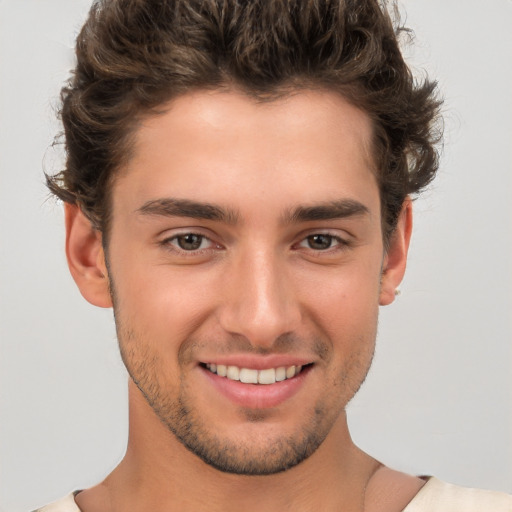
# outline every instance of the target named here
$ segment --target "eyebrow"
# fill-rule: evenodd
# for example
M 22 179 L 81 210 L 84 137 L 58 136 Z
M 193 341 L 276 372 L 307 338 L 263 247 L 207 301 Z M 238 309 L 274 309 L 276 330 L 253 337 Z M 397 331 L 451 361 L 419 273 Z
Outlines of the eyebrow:
M 329 220 L 366 215 L 370 215 L 370 210 L 363 204 L 358 201 L 350 199 L 341 199 L 339 200 L 308 206 L 299 206 L 289 211 L 284 218 L 284 223 L 289 223 L 313 221 Z
M 191 218 L 224 222 L 230 224 L 235 224 L 239 216 L 234 210 L 226 209 L 220 207 L 212 204 L 194 201 L 186 199 L 168 198 L 162 198 L 148 201 L 135 211 L 144 215 L 155 216 L 187 217 Z
M 168 198 L 162 198 L 148 201 L 135 211 L 141 214 L 150 216 L 185 217 L 223 222 L 234 225 L 238 222 L 240 216 L 236 210 L 223 208 L 213 204 L 193 201 L 188 199 Z M 370 213 L 369 209 L 358 201 L 350 199 L 342 199 L 308 206 L 298 206 L 289 210 L 283 217 L 282 221 L 286 224 L 311 221 L 330 220 L 365 215 Z

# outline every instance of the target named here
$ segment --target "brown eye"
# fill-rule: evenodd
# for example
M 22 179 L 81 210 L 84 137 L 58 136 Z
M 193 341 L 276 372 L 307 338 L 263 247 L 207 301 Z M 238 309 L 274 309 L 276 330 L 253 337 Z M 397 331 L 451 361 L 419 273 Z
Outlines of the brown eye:
M 194 251 L 200 249 L 203 244 L 205 237 L 204 236 L 191 233 L 186 234 L 177 236 L 174 240 L 175 240 L 180 249 L 187 251 Z
M 315 250 L 326 250 L 332 247 L 334 241 L 336 241 L 334 237 L 330 235 L 324 234 L 317 234 L 306 237 L 308 247 Z

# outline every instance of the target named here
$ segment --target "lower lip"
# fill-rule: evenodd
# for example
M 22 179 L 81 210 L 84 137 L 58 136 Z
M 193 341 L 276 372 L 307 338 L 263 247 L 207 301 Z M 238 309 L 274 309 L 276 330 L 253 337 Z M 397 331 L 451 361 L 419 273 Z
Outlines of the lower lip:
M 226 377 L 221 377 L 205 368 L 201 367 L 200 368 L 205 376 L 214 387 L 218 391 L 232 402 L 243 407 L 255 409 L 266 409 L 279 406 L 298 392 L 303 385 L 307 376 L 311 370 L 311 366 L 307 366 L 297 375 L 293 378 L 271 384 L 247 384 L 229 379 Z

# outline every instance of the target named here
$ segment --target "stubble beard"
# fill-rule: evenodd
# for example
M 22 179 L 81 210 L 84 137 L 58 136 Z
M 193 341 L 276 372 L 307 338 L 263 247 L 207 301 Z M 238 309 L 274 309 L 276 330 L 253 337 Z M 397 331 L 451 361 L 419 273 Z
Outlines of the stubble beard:
M 211 467 L 226 473 L 250 476 L 271 475 L 285 471 L 301 463 L 313 454 L 324 441 L 347 404 L 357 392 L 367 376 L 373 358 L 374 344 L 351 358 L 331 384 L 343 398 L 335 406 L 324 398 L 317 403 L 294 432 L 269 439 L 258 439 L 256 443 L 240 442 L 216 432 L 193 406 L 186 380 L 182 372 L 177 392 L 165 385 L 161 377 L 167 372 L 156 352 L 152 351 L 139 334 L 124 326 L 115 300 L 113 300 L 117 332 L 121 356 L 131 378 L 163 425 L 190 451 Z M 266 422 L 267 417 L 266 411 L 240 410 L 248 423 Z M 330 348 L 317 342 L 322 357 L 329 357 Z M 184 345 L 193 346 L 194 342 L 185 341 Z M 366 346 L 362 340 L 361 347 Z
M 326 438 L 344 407 L 340 406 L 338 412 L 333 412 L 332 405 L 325 402 L 317 403 L 314 409 L 294 432 L 269 439 L 251 439 L 252 442 L 239 441 L 214 430 L 193 406 L 185 379 L 181 376 L 178 393 L 170 393 L 160 379 L 158 369 L 162 367 L 157 356 L 140 349 L 139 340 L 133 337 L 133 333 L 122 332 L 124 343 L 120 343 L 122 357 L 131 378 L 159 419 L 170 432 L 191 452 L 212 467 L 223 472 L 246 476 L 269 475 L 285 471 L 301 463 L 313 454 Z M 247 422 L 254 423 L 265 422 L 267 418 L 265 411 L 241 410 Z M 357 391 L 364 380 L 370 365 L 355 388 L 350 390 L 349 401 Z M 343 388 L 347 384 L 345 376 L 340 376 L 339 386 Z M 125 348 L 128 339 L 128 347 L 134 347 L 138 345 L 137 354 L 130 348 Z
M 295 466 L 310 456 L 320 446 L 330 429 L 321 424 L 326 411 L 317 408 L 314 418 L 309 421 L 309 428 L 303 427 L 300 432 L 288 437 L 280 437 L 269 440 L 258 439 L 253 445 L 242 441 L 222 436 L 222 431 L 214 431 L 200 415 L 200 412 L 191 407 L 188 393 L 182 379 L 178 396 L 174 401 L 160 386 L 148 384 L 155 381 L 155 375 L 139 374 L 137 368 L 133 368 L 133 372 L 128 370 L 132 379 L 162 423 L 187 449 L 208 465 L 222 472 L 250 476 L 275 474 Z M 265 412 L 241 411 L 248 423 L 266 422 Z

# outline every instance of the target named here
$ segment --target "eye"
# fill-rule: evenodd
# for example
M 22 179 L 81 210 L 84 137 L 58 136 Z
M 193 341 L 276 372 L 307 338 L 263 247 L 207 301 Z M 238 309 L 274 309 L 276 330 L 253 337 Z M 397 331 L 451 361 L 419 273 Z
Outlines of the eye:
M 322 251 L 330 249 L 338 245 L 343 242 L 339 238 L 332 235 L 326 234 L 314 234 L 307 237 L 299 244 L 302 247 L 306 247 L 318 251 Z
M 168 243 L 181 250 L 189 252 L 209 248 L 213 243 L 206 237 L 202 235 L 193 233 L 184 233 L 173 237 L 166 240 L 165 243 Z

